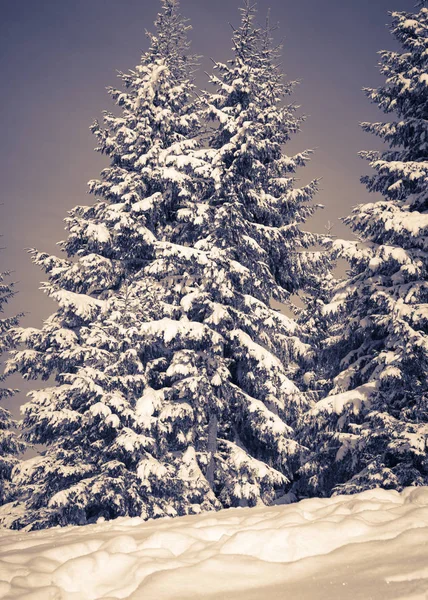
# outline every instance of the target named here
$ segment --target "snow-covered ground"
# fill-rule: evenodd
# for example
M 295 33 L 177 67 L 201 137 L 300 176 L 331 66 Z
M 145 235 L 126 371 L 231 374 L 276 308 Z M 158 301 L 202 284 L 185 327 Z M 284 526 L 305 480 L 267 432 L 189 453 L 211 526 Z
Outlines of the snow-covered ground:
M 423 600 L 428 599 L 428 488 L 407 488 L 403 493 L 375 490 L 352 496 L 305 500 L 297 504 L 269 507 L 232 509 L 195 516 L 144 522 L 137 518 L 125 518 L 89 526 L 60 528 L 28 533 L 2 530 L 0 541 L 0 598 L 34 600 L 74 600 L 126 598 L 137 600 L 197 599 L 294 600 L 382 600 L 386 599 Z

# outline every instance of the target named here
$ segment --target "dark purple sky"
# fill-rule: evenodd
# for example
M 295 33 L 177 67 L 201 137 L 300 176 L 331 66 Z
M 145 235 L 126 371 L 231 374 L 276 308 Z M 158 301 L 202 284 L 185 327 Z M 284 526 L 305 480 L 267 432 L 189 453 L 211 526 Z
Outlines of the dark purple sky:
M 146 48 L 145 29 L 150 29 L 159 7 L 158 0 L 3 0 L 0 25 L 2 122 L 0 148 L 0 171 L 1 184 L 0 231 L 3 235 L 0 269 L 14 269 L 20 292 L 11 308 L 30 312 L 24 324 L 38 326 L 54 307 L 37 288 L 44 275 L 31 262 L 23 248 L 33 247 L 50 252 L 56 252 L 55 243 L 65 237 L 62 220 L 73 205 L 90 203 L 94 200 L 86 194 L 86 181 L 97 176 L 107 161 L 92 151 L 96 143 L 88 129 L 94 118 L 100 118 L 102 110 L 112 108 L 104 87 L 115 83 L 115 71 L 133 68 L 139 61 L 141 50 Z M 412 10 L 417 0 L 269 0 L 258 4 L 261 22 L 270 7 L 272 21 L 280 23 L 279 37 L 284 36 L 283 67 L 290 79 L 302 79 L 294 97 L 308 118 L 303 131 L 292 143 L 291 150 L 298 151 L 307 147 L 318 148 L 311 165 L 299 173 L 304 183 L 313 177 L 322 177 L 323 190 L 317 199 L 327 207 L 314 220 L 310 227 L 322 230 L 328 220 L 335 223 L 334 234 L 350 235 L 337 219 L 348 214 L 353 205 L 366 201 L 370 198 L 358 179 L 369 167 L 356 155 L 359 150 L 376 147 L 376 141 L 359 129 L 359 121 L 382 119 L 381 113 L 368 102 L 361 90 L 362 86 L 375 86 L 382 81 L 377 70 L 377 50 L 396 47 L 387 27 L 389 10 Z M 193 51 L 206 57 L 202 62 L 198 83 L 204 86 L 206 79 L 203 71 L 210 69 L 209 57 L 225 61 L 230 55 L 230 23 L 238 24 L 240 0 L 181 0 L 182 13 L 192 20 Z

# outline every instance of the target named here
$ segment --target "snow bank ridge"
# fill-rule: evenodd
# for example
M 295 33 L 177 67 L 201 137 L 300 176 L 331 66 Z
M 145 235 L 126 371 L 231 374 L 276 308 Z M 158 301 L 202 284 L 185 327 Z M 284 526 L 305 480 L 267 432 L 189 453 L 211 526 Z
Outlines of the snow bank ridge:
M 3 530 L 0 554 L 0 597 L 4 599 L 41 600 L 110 600 L 117 598 L 155 600 L 205 598 L 214 599 L 241 598 L 247 600 L 268 599 L 328 600 L 387 599 L 414 600 L 428 597 L 428 488 L 406 488 L 402 493 L 375 489 L 353 496 L 339 496 L 328 499 L 312 499 L 289 505 L 226 510 L 194 516 L 145 522 L 137 518 L 124 518 L 82 527 L 55 528 L 38 532 L 25 533 Z

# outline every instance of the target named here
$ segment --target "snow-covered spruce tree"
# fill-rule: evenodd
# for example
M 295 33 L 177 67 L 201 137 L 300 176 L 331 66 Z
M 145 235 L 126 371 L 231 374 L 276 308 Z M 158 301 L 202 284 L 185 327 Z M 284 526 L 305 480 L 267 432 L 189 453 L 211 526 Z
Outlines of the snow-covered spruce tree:
M 212 379 L 206 382 L 208 395 L 201 424 L 208 423 L 208 431 L 200 430 L 197 439 L 206 440 L 211 457 L 199 456 L 202 466 L 208 459 L 207 476 L 216 495 L 224 506 L 273 500 L 275 488 L 288 489 L 301 459 L 302 447 L 295 441 L 292 426 L 298 416 L 310 403 L 310 395 L 301 394 L 292 380 L 298 358 L 310 350 L 302 341 L 296 323 L 270 307 L 272 298 L 280 302 L 289 302 L 292 293 L 317 287 L 327 271 L 328 259 L 325 253 L 307 251 L 310 246 L 320 241 L 319 237 L 304 232 L 298 227 L 315 209 L 311 201 L 317 189 L 317 182 L 295 189 L 294 171 L 308 160 L 310 152 L 288 157 L 281 148 L 299 128 L 300 122 L 293 105 L 283 105 L 283 100 L 292 90 L 294 84 L 285 84 L 277 63 L 277 51 L 272 45 L 269 27 L 264 32 L 254 27 L 254 9 L 247 3 L 242 12 L 242 23 L 233 36 L 234 57 L 226 64 L 215 63 L 212 81 L 214 91 L 203 96 L 204 117 L 215 122 L 208 149 L 197 150 L 182 160 L 196 188 L 177 213 L 178 224 L 171 230 L 171 242 L 164 243 L 159 260 L 150 270 L 158 269 L 162 277 L 168 272 L 182 282 L 171 290 L 171 304 L 180 303 L 188 321 L 198 321 L 220 336 L 222 348 Z
M 59 307 L 40 330 L 26 328 L 16 332 L 16 340 L 27 347 L 15 353 L 9 371 L 19 370 L 26 379 L 55 379 L 55 386 L 30 393 L 30 402 L 23 408 L 27 439 L 48 446 L 42 456 L 25 463 L 15 478 L 21 489 L 16 501 L 25 505 L 25 517 L 8 519 L 11 526 L 38 528 L 57 524 L 82 523 L 100 516 L 139 515 L 154 516 L 171 512 L 174 508 L 156 505 L 156 481 L 163 486 L 158 496 L 165 497 L 174 489 L 169 476 L 140 464 L 147 455 L 141 448 L 152 449 L 154 441 L 143 435 L 143 426 L 136 422 L 136 402 L 152 385 L 157 386 L 157 375 L 150 375 L 157 363 L 162 371 L 162 349 L 150 349 L 150 340 L 145 354 L 135 356 L 137 346 L 134 342 L 136 323 L 163 317 L 170 309 L 156 311 L 163 291 L 146 281 L 146 301 L 133 316 L 128 308 L 121 316 L 119 307 L 124 296 L 131 295 L 129 282 L 154 258 L 156 237 L 170 217 L 182 191 L 178 170 L 164 163 L 172 146 L 179 155 L 186 146 L 193 147 L 198 128 L 191 77 L 194 64 L 187 39 L 188 23 L 180 16 L 176 0 L 163 0 L 154 35 L 149 35 L 150 47 L 134 71 L 119 74 L 124 90 L 108 89 L 120 110 L 119 116 L 108 112 L 104 113 L 104 128 L 96 121 L 92 129 L 98 140 L 98 150 L 110 158 L 110 166 L 103 171 L 101 179 L 90 182 L 90 191 L 98 197 L 95 205 L 75 207 L 66 220 L 69 237 L 62 243 L 67 259 L 33 251 L 34 262 L 42 267 L 49 277 L 44 289 Z M 141 438 L 130 443 L 129 431 Z M 126 301 L 135 310 L 136 304 Z
M 0 504 L 7 502 L 12 491 L 11 478 L 12 471 L 19 461 L 18 456 L 24 450 L 25 445 L 16 431 L 16 424 L 13 419 L 11 413 L 0 405 Z M 17 315 L 10 317 L 4 317 L 0 318 L 0 355 L 8 351 L 12 348 L 13 342 L 11 334 L 11 330 L 18 325 L 19 319 L 22 315 Z M 15 294 L 14 288 L 14 284 L 8 280 L 10 272 L 4 272 L 0 274 L 0 314 L 4 314 L 4 307 Z M 1 386 L 5 379 L 4 375 L 0 374 L 0 401 L 14 395 L 15 390 Z
M 329 395 L 304 416 L 300 425 L 303 443 L 313 446 L 314 454 L 302 470 L 301 491 L 309 494 L 352 493 L 377 486 L 400 489 L 407 485 L 428 485 L 427 441 L 428 437 L 428 255 L 427 250 L 428 228 L 428 9 L 422 8 L 418 14 L 393 13 L 392 32 L 403 48 L 401 52 L 381 52 L 381 71 L 387 82 L 378 89 L 366 89 L 367 96 L 386 113 L 394 113 L 397 119 L 384 123 L 363 123 L 363 129 L 380 137 L 391 147 L 383 152 L 362 152 L 362 156 L 370 161 L 375 173 L 362 179 L 369 191 L 382 193 L 383 200 L 358 206 L 345 221 L 359 237 L 359 242 L 337 242 L 342 254 L 350 263 L 350 277 L 339 286 L 330 306 L 337 318 L 326 344 L 324 361 L 332 366 L 333 387 Z

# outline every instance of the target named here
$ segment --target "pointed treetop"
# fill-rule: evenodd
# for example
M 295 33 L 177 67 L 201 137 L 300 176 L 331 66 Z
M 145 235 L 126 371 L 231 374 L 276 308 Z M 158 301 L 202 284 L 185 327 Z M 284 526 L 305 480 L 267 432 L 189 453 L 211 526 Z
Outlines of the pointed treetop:
M 144 55 L 144 60 L 148 62 L 159 60 L 165 60 L 177 78 L 184 78 L 188 69 L 189 63 L 196 66 L 197 57 L 189 55 L 190 47 L 191 43 L 188 39 L 187 34 L 192 28 L 188 20 L 181 15 L 179 11 L 179 0 L 161 0 L 162 10 L 159 12 L 155 21 L 156 33 L 145 32 L 150 41 L 150 48 Z
M 248 0 L 244 0 L 244 6 L 239 9 L 241 13 L 241 24 L 239 28 L 234 29 L 234 33 L 232 38 L 233 42 L 233 49 L 236 55 L 236 57 L 244 62 L 249 58 L 256 54 L 257 45 L 258 45 L 260 37 L 260 29 L 256 28 L 254 24 L 254 21 L 256 13 L 256 4 L 252 3 Z
M 229 64 L 232 68 L 245 69 L 240 75 L 248 85 L 254 85 L 259 89 L 256 93 L 257 101 L 261 106 L 265 102 L 279 101 L 293 90 L 296 83 L 295 81 L 285 82 L 283 73 L 280 68 L 280 60 L 283 43 L 275 44 L 273 36 L 273 32 L 277 29 L 276 25 L 272 26 L 270 20 L 270 11 L 266 16 L 266 20 L 264 26 L 257 26 L 255 19 L 257 12 L 255 3 L 245 0 L 244 5 L 240 10 L 241 14 L 241 23 L 239 28 L 233 28 L 233 49 L 235 57 Z

